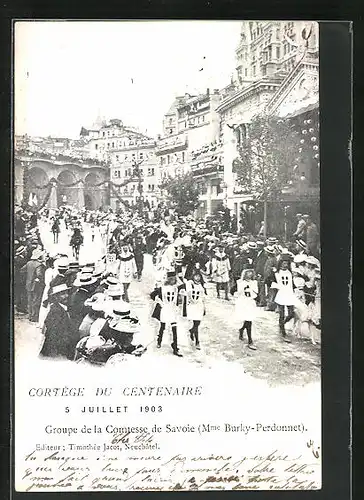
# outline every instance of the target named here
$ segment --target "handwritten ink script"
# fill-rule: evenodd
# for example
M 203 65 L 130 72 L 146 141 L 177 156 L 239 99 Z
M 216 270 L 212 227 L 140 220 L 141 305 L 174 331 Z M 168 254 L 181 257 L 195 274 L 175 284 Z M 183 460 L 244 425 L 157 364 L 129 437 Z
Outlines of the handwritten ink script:
M 188 456 L 181 454 L 173 455 L 169 458 L 161 457 L 158 453 L 141 455 L 127 453 L 80 451 L 81 446 L 62 445 L 58 451 L 41 451 L 34 449 L 23 460 L 23 467 L 19 475 L 19 483 L 21 491 L 51 490 L 62 491 L 79 491 L 108 490 L 112 491 L 143 490 L 147 491 L 180 490 L 306 490 L 319 488 L 320 462 L 313 456 L 312 462 L 303 460 L 301 456 L 290 456 L 277 450 L 261 456 L 248 455 L 234 456 L 213 454 Z M 136 439 L 143 442 L 151 440 L 151 436 L 140 436 Z M 118 439 L 126 441 L 128 436 L 119 436 Z

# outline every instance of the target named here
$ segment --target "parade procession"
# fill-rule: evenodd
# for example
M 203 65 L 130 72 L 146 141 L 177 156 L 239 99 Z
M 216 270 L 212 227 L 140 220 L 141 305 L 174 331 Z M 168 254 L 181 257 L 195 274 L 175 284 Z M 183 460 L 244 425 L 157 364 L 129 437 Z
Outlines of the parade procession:
M 210 79 L 213 69 L 201 65 L 196 86 L 175 99 L 167 112 L 159 118 L 163 131 L 155 136 L 140 131 L 146 127 L 131 127 L 119 119 L 99 113 L 93 125 L 78 124 L 81 131 L 77 139 L 16 135 L 14 153 L 15 188 L 14 201 L 14 243 L 13 266 L 15 334 L 20 350 L 29 350 L 35 358 L 109 367 L 133 359 L 142 364 L 145 357 L 169 357 L 176 363 L 208 364 L 216 359 L 241 363 L 254 375 L 285 381 L 317 374 L 320 366 L 321 324 L 321 280 L 319 187 L 318 34 L 312 22 L 240 22 L 235 58 L 236 68 L 229 84 L 217 89 L 202 82 L 203 69 Z M 256 65 L 256 51 L 261 38 L 263 55 L 261 66 Z M 137 81 L 130 77 L 130 100 L 135 96 Z

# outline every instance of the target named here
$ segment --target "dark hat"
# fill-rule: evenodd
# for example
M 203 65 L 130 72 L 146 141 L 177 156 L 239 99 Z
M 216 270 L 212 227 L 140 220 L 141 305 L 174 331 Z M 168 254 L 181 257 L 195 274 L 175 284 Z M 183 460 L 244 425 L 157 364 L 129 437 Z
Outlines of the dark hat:
M 76 270 L 80 269 L 79 268 L 79 263 L 75 261 L 74 262 L 70 262 L 69 267 L 69 269 Z
M 283 261 L 285 261 L 292 262 L 294 257 L 293 254 L 289 253 L 282 253 L 280 256 L 280 260 Z
M 174 277 L 176 277 L 176 275 L 175 271 L 168 271 L 167 274 L 167 278 Z

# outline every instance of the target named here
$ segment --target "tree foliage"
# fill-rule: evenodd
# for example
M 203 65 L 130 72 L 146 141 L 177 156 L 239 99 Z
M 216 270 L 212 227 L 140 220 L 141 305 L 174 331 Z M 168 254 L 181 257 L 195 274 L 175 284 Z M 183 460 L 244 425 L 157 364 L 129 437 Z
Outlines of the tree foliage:
M 174 208 L 179 215 L 186 216 L 195 210 L 199 205 L 199 199 L 200 191 L 196 180 L 191 173 L 187 173 L 166 179 L 160 187 L 167 192 L 169 207 Z
M 237 174 L 238 181 L 244 192 L 251 193 L 255 199 L 267 201 L 279 198 L 283 187 L 291 179 L 299 147 L 299 135 L 288 119 L 283 120 L 273 116 L 259 115 L 254 117 L 248 127 L 246 136 L 239 148 L 240 158 L 235 162 L 234 169 Z

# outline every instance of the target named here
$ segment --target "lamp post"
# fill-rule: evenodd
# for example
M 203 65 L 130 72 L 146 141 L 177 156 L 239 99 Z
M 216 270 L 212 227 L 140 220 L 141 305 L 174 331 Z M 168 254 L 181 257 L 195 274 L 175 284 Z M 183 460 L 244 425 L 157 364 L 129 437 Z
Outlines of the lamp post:
M 287 211 L 289 207 L 287 204 L 284 208 L 284 237 L 286 242 L 287 240 L 288 233 L 287 228 Z
M 139 195 L 137 199 L 138 203 L 138 207 L 139 215 L 143 214 L 144 201 L 143 196 L 143 194 L 142 171 L 140 167 L 144 160 L 137 161 L 135 159 L 133 162 L 133 177 L 136 177 L 138 180 L 138 186 L 137 188 Z

